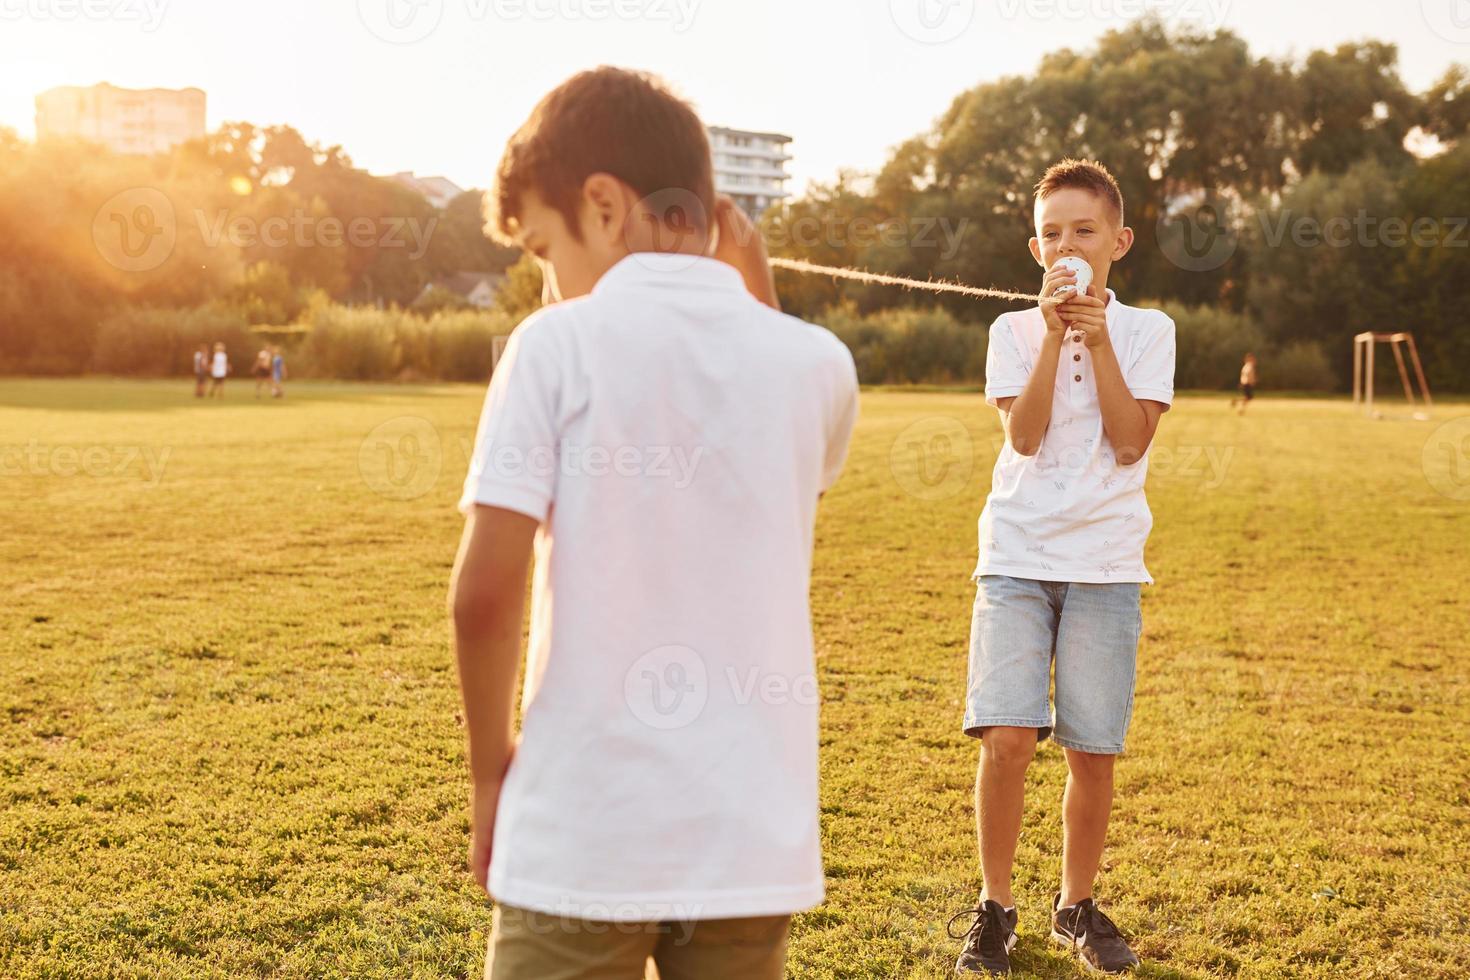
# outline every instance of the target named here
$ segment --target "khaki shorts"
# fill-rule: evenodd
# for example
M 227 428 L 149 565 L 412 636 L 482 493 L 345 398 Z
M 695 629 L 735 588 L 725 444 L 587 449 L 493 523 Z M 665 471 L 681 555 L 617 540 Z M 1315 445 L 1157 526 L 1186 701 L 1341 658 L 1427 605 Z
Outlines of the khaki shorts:
M 691 980 L 782 980 L 791 916 L 656 922 L 614 922 L 574 919 L 497 904 L 484 975 L 485 980 Z

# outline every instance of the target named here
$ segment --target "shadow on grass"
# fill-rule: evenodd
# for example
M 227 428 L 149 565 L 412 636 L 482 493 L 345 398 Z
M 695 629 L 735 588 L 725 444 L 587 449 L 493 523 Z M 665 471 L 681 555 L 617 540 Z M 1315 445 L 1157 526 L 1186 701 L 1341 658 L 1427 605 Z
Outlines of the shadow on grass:
M 1105 975 L 1089 969 L 1076 957 L 1047 938 L 1047 946 L 1039 949 L 1018 945 L 1011 955 L 1012 977 L 1022 980 L 1073 980 L 1084 977 L 1095 977 Z M 1202 980 L 1210 974 L 1181 971 L 1169 965 L 1151 962 L 1145 959 L 1139 967 L 1122 975 L 1143 980 Z

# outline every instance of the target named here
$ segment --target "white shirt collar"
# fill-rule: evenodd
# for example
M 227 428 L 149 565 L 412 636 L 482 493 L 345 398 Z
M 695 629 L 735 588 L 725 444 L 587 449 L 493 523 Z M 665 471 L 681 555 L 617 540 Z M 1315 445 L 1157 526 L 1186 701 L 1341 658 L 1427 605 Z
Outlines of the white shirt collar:
M 678 287 L 687 288 L 744 290 L 744 284 L 738 271 L 727 263 L 711 258 L 681 253 L 633 252 L 621 259 L 607 270 L 593 287 L 593 294 L 613 289 L 635 289 L 647 287 Z

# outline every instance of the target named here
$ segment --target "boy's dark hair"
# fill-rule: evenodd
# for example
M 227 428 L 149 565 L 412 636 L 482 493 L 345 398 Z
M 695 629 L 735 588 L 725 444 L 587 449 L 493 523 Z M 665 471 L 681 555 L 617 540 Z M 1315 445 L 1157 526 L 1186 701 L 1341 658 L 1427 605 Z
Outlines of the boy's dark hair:
M 714 185 L 709 142 L 704 126 L 690 105 L 670 92 L 656 77 L 645 73 L 604 66 L 576 74 L 544 96 L 526 121 L 509 140 L 496 171 L 494 187 L 486 199 L 487 232 L 498 241 L 514 245 L 514 232 L 525 193 L 530 191 L 561 213 L 574 236 L 580 237 L 577 215 L 582 185 L 588 176 L 603 171 L 621 180 L 643 198 L 661 191 L 688 202 L 686 218 L 698 230 L 703 232 L 714 210 Z
M 1068 158 L 1051 165 L 1035 186 L 1035 200 L 1040 201 L 1057 191 L 1066 188 L 1075 188 L 1087 191 L 1102 199 L 1114 209 L 1119 226 L 1124 225 L 1124 203 L 1122 193 L 1116 180 L 1106 167 L 1097 161 Z

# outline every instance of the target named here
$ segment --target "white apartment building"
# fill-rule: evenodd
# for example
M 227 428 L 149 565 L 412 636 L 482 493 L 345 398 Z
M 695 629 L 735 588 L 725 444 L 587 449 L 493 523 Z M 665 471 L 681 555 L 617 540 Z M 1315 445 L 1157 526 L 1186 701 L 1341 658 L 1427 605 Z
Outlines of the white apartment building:
M 386 178 L 420 194 L 435 208 L 442 210 L 465 191 L 447 178 L 440 176 L 431 176 L 421 177 L 410 171 L 396 173 Z
M 146 155 L 166 152 L 178 144 L 205 135 L 205 93 L 198 88 L 133 90 L 102 83 L 88 87 L 64 86 L 51 89 L 36 97 L 36 138 L 78 138 L 101 144 L 117 153 Z
M 711 126 L 708 130 L 711 147 L 716 192 L 729 195 L 752 219 L 758 219 L 764 210 L 790 195 L 784 184 L 789 178 L 784 165 L 792 157 L 785 151 L 792 138 L 784 135 Z

